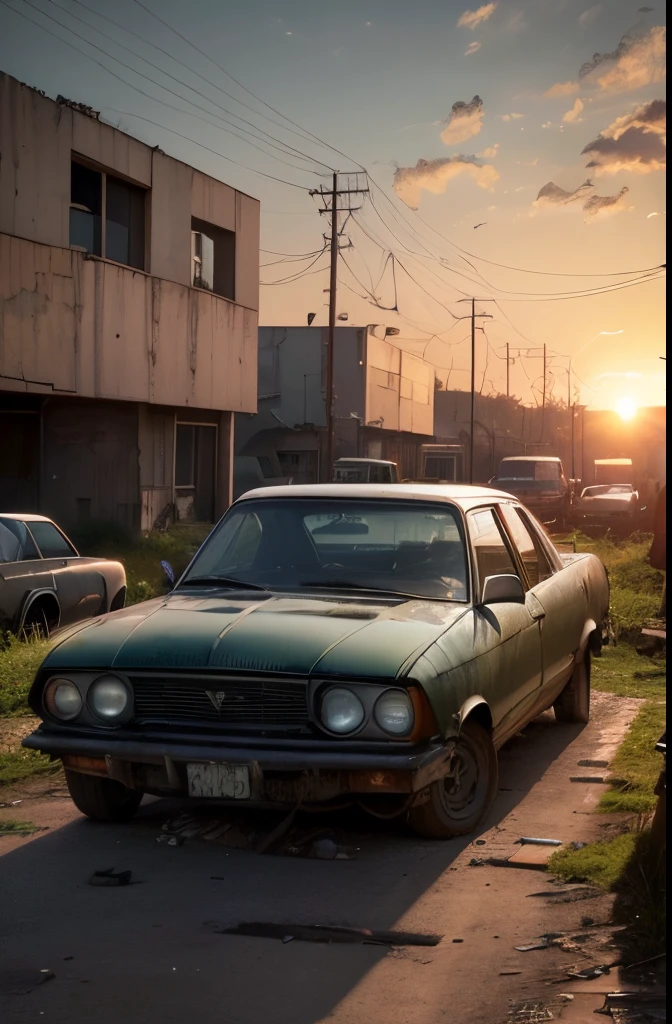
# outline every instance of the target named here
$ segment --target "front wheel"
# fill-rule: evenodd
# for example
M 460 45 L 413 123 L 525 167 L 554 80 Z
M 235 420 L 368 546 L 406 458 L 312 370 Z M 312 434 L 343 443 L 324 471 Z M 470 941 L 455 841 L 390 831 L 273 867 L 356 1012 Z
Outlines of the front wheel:
M 561 722 L 587 724 L 590 719 L 590 694 L 591 656 L 588 650 L 582 660 L 576 663 L 571 677 L 563 690 L 553 704 L 556 720 Z
M 66 782 L 72 801 L 81 812 L 93 820 L 113 822 L 122 822 L 130 820 L 136 812 L 142 799 L 143 793 L 128 788 L 115 780 L 75 772 L 65 769 Z
M 414 831 L 427 838 L 447 839 L 472 832 L 485 817 L 496 796 L 498 784 L 498 763 L 496 750 L 488 732 L 481 725 L 467 721 L 461 729 L 451 763 L 451 771 L 448 776 L 431 784 L 429 799 L 426 803 L 410 810 L 409 820 Z

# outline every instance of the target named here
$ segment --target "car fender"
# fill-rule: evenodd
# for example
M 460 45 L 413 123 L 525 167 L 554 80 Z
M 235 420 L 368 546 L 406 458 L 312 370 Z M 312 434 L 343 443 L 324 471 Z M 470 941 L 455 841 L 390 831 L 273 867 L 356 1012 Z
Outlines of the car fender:
M 60 603 L 55 588 L 40 588 L 40 589 L 29 592 L 24 601 L 18 621 L 17 630 L 23 628 L 24 623 L 31 606 L 41 597 L 47 595 L 54 598 L 58 608 L 58 620 L 60 624 L 61 610 Z
M 454 715 L 454 719 L 458 732 L 461 730 L 468 718 L 473 716 L 480 724 L 492 729 L 492 716 L 490 708 L 485 698 L 479 695 L 472 695 L 463 703 L 458 713 Z

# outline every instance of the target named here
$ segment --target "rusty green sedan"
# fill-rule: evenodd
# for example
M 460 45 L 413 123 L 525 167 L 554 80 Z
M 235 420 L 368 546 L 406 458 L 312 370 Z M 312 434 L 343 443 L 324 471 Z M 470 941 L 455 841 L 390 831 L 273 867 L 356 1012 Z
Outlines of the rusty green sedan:
M 498 791 L 498 748 L 529 722 L 551 706 L 560 722 L 586 723 L 589 716 L 591 655 L 599 655 L 609 602 L 608 579 L 602 563 L 593 554 L 560 554 L 536 520 L 513 496 L 492 489 L 460 486 L 339 484 L 264 488 L 249 492 L 232 504 L 168 595 L 74 626 L 47 655 L 31 689 L 30 704 L 42 722 L 24 745 L 61 759 L 75 806 L 93 819 L 119 821 L 132 817 L 145 793 L 256 807 L 327 809 L 355 802 L 377 817 L 403 816 L 424 837 L 446 838 L 471 832 L 486 814 Z

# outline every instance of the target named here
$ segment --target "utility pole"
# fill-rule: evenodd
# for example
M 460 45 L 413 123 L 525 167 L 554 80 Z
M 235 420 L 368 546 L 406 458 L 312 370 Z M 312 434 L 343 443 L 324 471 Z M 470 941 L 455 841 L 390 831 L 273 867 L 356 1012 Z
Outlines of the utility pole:
M 480 318 L 493 318 L 488 314 L 481 313 L 476 314 L 475 307 L 477 301 L 490 301 L 486 299 L 480 299 L 472 298 L 459 300 L 461 303 L 466 301 L 471 303 L 471 313 L 469 317 L 458 318 L 461 319 L 471 319 L 471 394 L 470 417 L 470 449 L 469 472 L 469 480 L 470 484 L 474 484 L 474 441 L 475 419 L 475 374 L 476 352 L 476 316 Z
M 547 374 L 547 347 L 544 342 L 543 349 L 543 371 L 542 394 L 542 407 L 541 422 L 540 443 L 543 443 L 544 437 L 545 416 L 546 404 Z
M 570 433 L 571 455 L 571 474 L 573 481 L 575 477 L 575 405 L 572 401 L 571 378 L 571 356 L 568 363 L 568 384 L 567 401 L 568 413 L 570 417 Z
M 510 356 L 509 354 L 510 350 L 509 343 L 506 343 L 506 394 L 507 400 L 510 396 Z
M 328 193 L 322 189 L 311 191 L 311 195 L 320 195 L 324 198 L 325 206 L 319 210 L 320 214 L 331 213 L 329 310 L 326 361 L 325 415 L 326 421 L 326 455 L 321 474 L 323 482 L 330 482 L 333 474 L 334 452 L 334 345 L 335 337 L 338 265 L 339 239 L 338 213 L 345 212 L 349 214 L 357 211 L 350 206 L 338 209 L 339 197 L 368 194 L 369 188 L 359 188 L 339 190 L 339 172 L 333 172 L 332 189 Z M 357 171 L 355 173 L 355 184 L 358 185 Z

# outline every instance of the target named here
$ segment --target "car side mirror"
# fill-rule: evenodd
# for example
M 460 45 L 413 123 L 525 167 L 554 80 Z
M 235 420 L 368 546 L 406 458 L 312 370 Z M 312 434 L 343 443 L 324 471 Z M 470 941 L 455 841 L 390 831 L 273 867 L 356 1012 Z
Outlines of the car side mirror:
M 520 578 L 512 574 L 487 576 L 484 582 L 481 600 L 481 605 L 488 605 L 498 603 L 525 603 L 525 592 Z

